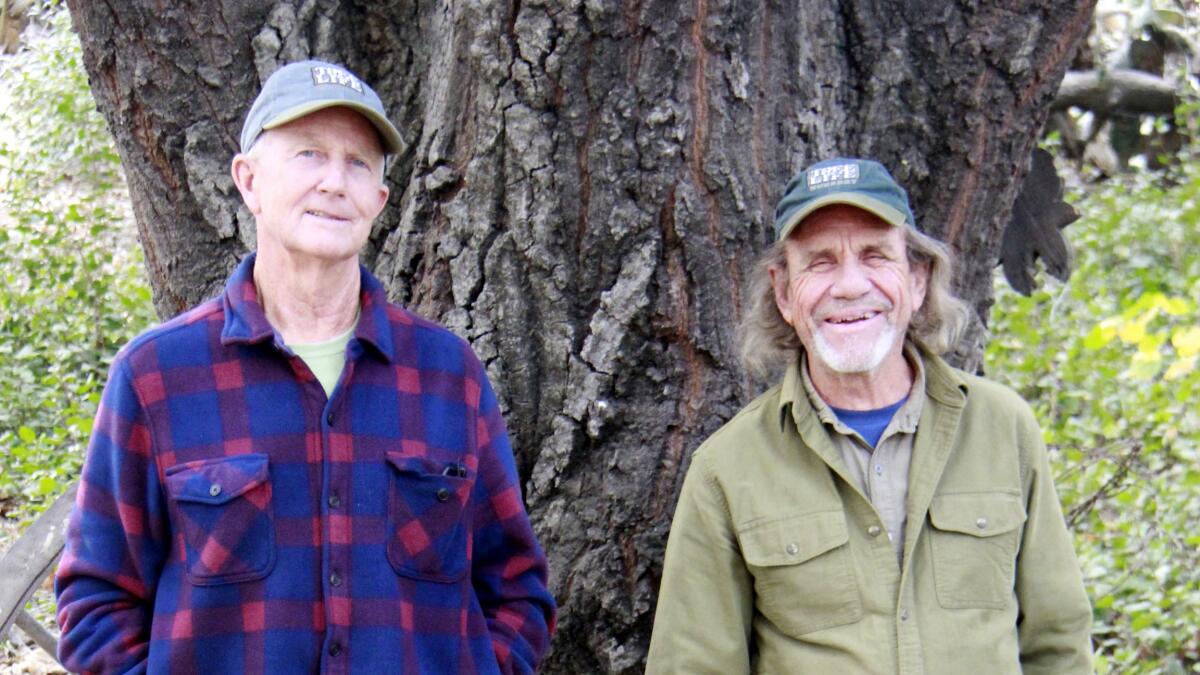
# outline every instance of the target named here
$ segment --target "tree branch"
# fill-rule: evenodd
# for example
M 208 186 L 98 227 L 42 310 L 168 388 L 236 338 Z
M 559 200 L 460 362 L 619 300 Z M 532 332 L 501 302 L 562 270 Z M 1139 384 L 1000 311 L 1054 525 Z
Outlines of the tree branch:
M 1117 69 L 1105 72 L 1097 71 L 1070 71 L 1066 73 L 1052 106 L 1052 110 L 1061 110 L 1074 106 L 1100 114 L 1117 112 L 1157 114 L 1172 114 L 1178 103 L 1175 87 L 1167 80 L 1145 72 L 1129 69 Z

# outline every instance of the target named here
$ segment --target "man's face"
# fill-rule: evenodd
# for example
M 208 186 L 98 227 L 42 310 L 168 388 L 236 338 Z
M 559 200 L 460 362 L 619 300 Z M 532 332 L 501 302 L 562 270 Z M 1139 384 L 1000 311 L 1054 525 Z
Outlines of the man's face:
M 812 213 L 784 241 L 786 268 L 772 267 L 770 273 L 779 312 L 795 330 L 809 357 L 809 367 L 830 374 L 875 374 L 885 365 L 903 363 L 902 344 L 912 316 L 923 304 L 928 268 L 909 266 L 903 228 L 892 226 L 870 213 L 849 205 L 832 205 Z
M 373 221 L 386 203 L 389 189 L 382 183 L 383 156 L 376 130 L 363 116 L 346 107 L 325 108 L 263 133 L 249 153 L 235 156 L 231 171 L 248 208 L 256 216 L 258 248 L 261 257 L 282 255 L 328 261 L 339 261 L 356 257 L 369 235 Z

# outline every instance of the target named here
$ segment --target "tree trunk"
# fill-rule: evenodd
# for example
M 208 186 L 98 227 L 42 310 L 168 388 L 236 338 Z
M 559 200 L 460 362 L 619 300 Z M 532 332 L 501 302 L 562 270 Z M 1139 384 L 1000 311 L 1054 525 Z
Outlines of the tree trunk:
M 343 63 L 375 86 L 409 146 L 390 167 L 391 205 L 380 218 L 364 257 L 398 301 L 466 336 L 484 362 L 504 402 L 534 524 L 549 554 L 561 621 L 546 672 L 640 672 L 649 637 L 663 549 L 677 491 L 691 451 L 756 393 L 735 358 L 735 331 L 749 264 L 770 240 L 773 207 L 790 175 L 811 161 L 837 154 L 877 157 L 910 189 L 921 226 L 952 243 L 960 256 L 956 288 L 986 318 L 1001 233 L 1057 85 L 1090 21 L 1093 0 L 963 3 L 950 1 L 799 3 L 774 0 L 421 2 L 312 0 L 71 3 L 93 89 L 121 149 L 160 315 L 168 316 L 218 291 L 227 273 L 253 242 L 254 227 L 227 174 L 243 117 L 261 81 L 279 64 L 311 56 Z M 983 331 L 980 326 L 954 357 L 970 369 L 979 364 Z

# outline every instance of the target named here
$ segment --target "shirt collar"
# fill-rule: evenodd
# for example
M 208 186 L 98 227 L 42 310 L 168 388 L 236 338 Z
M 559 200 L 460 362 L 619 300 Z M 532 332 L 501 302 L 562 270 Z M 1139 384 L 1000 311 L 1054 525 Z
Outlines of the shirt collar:
M 225 312 L 225 320 L 221 337 L 222 344 L 256 344 L 273 338 L 275 343 L 282 346 L 282 340 L 266 318 L 253 277 L 256 254 L 251 252 L 238 266 L 227 281 L 222 300 Z M 364 267 L 360 265 L 360 316 L 353 335 L 358 340 L 373 347 L 380 356 L 389 362 L 394 361 L 394 345 L 391 333 L 386 292 L 380 282 Z
M 841 434 L 848 435 L 855 433 L 841 421 L 815 389 L 807 368 L 807 354 L 802 349 L 798 358 L 792 361 L 785 373 L 781 387 L 780 404 L 780 421 L 782 425 L 786 413 L 790 411 L 796 424 L 800 426 L 802 417 L 810 411 L 816 414 L 821 422 L 828 424 Z M 913 368 L 914 374 L 913 383 L 906 401 L 896 413 L 886 433 L 914 433 L 923 408 L 926 383 L 924 356 L 911 342 L 906 340 L 903 349 L 904 356 Z M 808 406 L 797 406 L 796 402 L 801 400 L 808 402 Z

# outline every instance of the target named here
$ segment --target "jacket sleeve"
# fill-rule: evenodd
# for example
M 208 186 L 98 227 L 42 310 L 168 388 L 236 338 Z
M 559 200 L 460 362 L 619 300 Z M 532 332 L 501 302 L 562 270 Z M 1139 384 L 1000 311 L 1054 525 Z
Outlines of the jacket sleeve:
M 1046 674 L 1092 674 L 1090 632 L 1092 615 L 1070 533 L 1067 529 L 1055 488 L 1046 450 L 1031 411 L 1025 410 L 1029 418 L 1024 430 L 1023 447 L 1030 449 L 1026 499 L 1027 519 L 1017 563 L 1016 592 L 1019 605 L 1018 629 L 1022 669 L 1027 675 Z
M 697 452 L 686 476 L 671 524 L 646 670 L 648 674 L 716 674 L 727 675 L 750 672 L 750 632 L 753 613 L 753 580 L 743 561 L 723 494 L 709 474 L 703 452 Z
M 511 448 L 495 396 L 482 372 L 479 378 L 481 390 L 476 432 L 478 466 L 474 502 L 472 583 L 487 622 L 495 655 L 502 673 L 533 673 L 547 650 L 555 626 L 556 606 L 548 587 L 548 569 L 545 555 L 533 532 L 523 502 Z
M 63 556 L 56 575 L 57 619 L 62 631 L 58 652 L 59 661 L 70 671 L 114 673 L 145 672 L 153 597 L 160 569 L 169 546 L 164 505 L 151 450 L 151 436 L 126 362 L 118 358 L 113 366 L 99 406 L 74 509 L 69 522 Z

